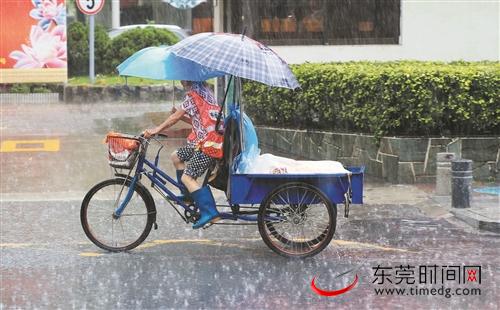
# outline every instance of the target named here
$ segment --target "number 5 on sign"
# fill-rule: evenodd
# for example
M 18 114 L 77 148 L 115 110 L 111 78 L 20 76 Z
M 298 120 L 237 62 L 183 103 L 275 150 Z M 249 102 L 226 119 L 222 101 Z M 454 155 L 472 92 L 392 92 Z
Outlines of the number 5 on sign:
M 82 13 L 88 15 L 94 15 L 100 12 L 104 6 L 105 0 L 77 0 L 76 2 L 77 6 Z

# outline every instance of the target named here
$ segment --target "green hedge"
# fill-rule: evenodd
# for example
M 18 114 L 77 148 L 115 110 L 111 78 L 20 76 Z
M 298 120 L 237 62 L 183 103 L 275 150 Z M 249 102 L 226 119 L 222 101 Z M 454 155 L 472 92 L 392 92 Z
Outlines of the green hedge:
M 153 46 L 168 45 L 172 45 L 178 42 L 178 38 L 171 32 L 165 29 L 161 29 L 150 27 L 144 28 L 137 28 L 129 30 L 114 38 L 111 42 L 110 47 L 106 54 L 107 66 L 105 67 L 106 73 L 113 73 L 118 65 L 134 53 L 146 47 Z
M 165 29 L 160 29 L 151 27 L 131 29 L 112 39 L 109 38 L 105 29 L 98 24 L 95 29 L 95 74 L 106 74 L 115 73 L 116 66 L 134 53 L 145 47 L 175 44 L 179 40 L 173 33 Z M 88 74 L 88 27 L 80 22 L 73 22 L 68 27 L 68 64 L 70 76 L 75 76 Z
M 361 132 L 375 135 L 379 137 L 383 135 L 446 135 L 473 135 L 496 134 L 500 133 L 500 62 L 481 62 L 477 63 L 457 62 L 453 63 L 411 62 L 360 62 L 294 65 L 292 69 L 301 85 L 301 89 L 293 91 L 285 89 L 273 88 L 254 82 L 244 83 L 244 94 L 247 110 L 257 124 L 295 128 L 327 130 L 343 132 Z
M 13 84 L 0 84 L 0 93 L 54 93 L 62 91 L 63 85 L 55 83 L 15 83 Z
M 88 75 L 89 65 L 88 26 L 80 22 L 73 22 L 68 27 L 68 64 L 69 76 Z M 94 35 L 95 39 L 94 43 L 95 53 L 95 73 L 105 73 L 107 66 L 107 60 L 104 56 L 109 49 L 111 42 L 104 27 L 100 25 L 96 25 Z

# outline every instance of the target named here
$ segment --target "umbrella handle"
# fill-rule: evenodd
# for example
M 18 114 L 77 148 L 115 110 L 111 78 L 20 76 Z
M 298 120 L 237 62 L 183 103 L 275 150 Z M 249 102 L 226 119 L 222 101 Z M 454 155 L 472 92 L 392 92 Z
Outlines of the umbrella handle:
M 241 35 L 241 39 L 243 42 L 247 28 L 247 26 L 244 26 L 244 28 Z
M 231 75 L 229 79 L 229 81 L 226 90 L 220 110 L 216 121 L 215 130 L 218 131 L 220 122 L 222 117 L 223 112 L 229 89 L 230 85 L 231 87 L 231 82 L 233 79 L 233 75 Z
M 175 101 L 175 82 L 176 81 L 172 80 L 172 100 L 173 108 L 176 108 Z

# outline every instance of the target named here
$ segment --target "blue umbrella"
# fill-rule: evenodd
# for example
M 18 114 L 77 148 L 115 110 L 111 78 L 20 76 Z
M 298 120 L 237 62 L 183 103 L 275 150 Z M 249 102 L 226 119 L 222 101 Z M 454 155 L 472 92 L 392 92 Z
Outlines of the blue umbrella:
M 171 46 L 161 46 L 159 47 L 151 47 L 145 48 L 135 53 L 120 64 L 117 68 L 120 75 L 131 76 L 161 80 L 179 80 L 202 81 L 215 77 L 224 76 L 224 72 L 215 70 L 184 58 L 178 57 L 170 51 Z
M 276 54 L 273 50 L 261 43 L 242 35 L 223 33 L 200 33 L 186 38 L 172 46 L 171 50 L 175 55 L 195 62 L 202 65 L 239 77 L 261 82 L 268 85 L 294 89 L 300 86 L 290 69 L 287 63 Z

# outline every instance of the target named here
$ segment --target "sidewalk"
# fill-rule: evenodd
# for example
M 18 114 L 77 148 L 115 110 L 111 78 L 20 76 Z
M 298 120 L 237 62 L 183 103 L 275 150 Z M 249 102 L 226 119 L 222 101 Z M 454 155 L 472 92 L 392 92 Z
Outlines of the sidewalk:
M 453 216 L 465 222 L 474 228 L 491 232 L 500 233 L 500 195 L 480 193 L 473 190 L 471 200 L 471 207 L 464 209 L 452 208 L 451 203 L 451 196 L 436 196 L 434 193 L 434 184 L 398 185 L 370 183 L 365 183 L 365 191 L 364 204 L 391 204 L 410 205 L 415 206 L 422 210 L 425 214 L 431 217 L 448 217 Z
M 473 191 L 471 202 L 471 208 L 460 209 L 458 208 L 452 208 L 451 213 L 459 219 L 464 221 L 473 227 L 479 229 L 493 232 L 500 233 L 500 195 L 478 193 Z M 448 196 L 444 197 L 439 197 L 443 204 L 451 205 L 451 197 Z

